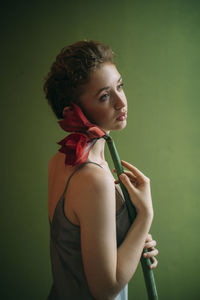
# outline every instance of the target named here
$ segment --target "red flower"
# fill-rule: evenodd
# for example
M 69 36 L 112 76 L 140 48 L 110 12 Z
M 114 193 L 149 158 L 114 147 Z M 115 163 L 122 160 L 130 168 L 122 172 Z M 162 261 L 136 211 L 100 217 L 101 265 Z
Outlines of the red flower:
M 65 165 L 75 165 L 80 164 L 86 161 L 88 157 L 90 149 L 96 141 L 98 139 L 102 137 L 107 133 L 101 129 L 93 124 L 86 118 L 81 109 L 78 105 L 72 103 L 71 107 L 65 107 L 63 114 L 64 119 L 59 121 L 58 122 L 62 129 L 69 132 L 76 132 L 69 135 L 59 142 L 57 143 L 62 146 L 58 151 L 66 154 Z

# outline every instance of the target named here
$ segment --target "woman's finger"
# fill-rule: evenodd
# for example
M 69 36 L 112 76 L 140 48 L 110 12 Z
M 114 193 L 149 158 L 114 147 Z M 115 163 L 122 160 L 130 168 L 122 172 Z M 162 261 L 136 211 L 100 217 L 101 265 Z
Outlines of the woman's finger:
M 124 170 L 124 172 L 129 178 L 132 183 L 136 183 L 136 181 L 138 185 L 139 183 L 139 181 L 133 173 L 129 171 Z M 117 172 L 115 171 L 117 170 L 113 169 L 114 172 Z
M 149 181 L 149 178 L 147 177 L 140 171 L 134 166 L 123 160 L 121 160 L 122 165 L 126 167 L 128 169 L 135 175 L 139 178 L 140 178 L 146 181 Z
M 128 177 L 136 180 L 137 178 L 132 172 L 125 170 L 124 170 L 124 173 L 128 176 L 130 176 Z M 114 169 L 113 170 L 116 174 L 116 169 Z
M 121 162 L 125 166 L 131 170 L 124 170 L 124 175 L 125 173 L 128 177 L 131 183 L 137 188 L 141 185 L 146 181 L 146 183 L 149 179 L 136 168 L 130 164 L 122 160 Z M 113 171 L 116 173 L 116 169 L 114 167 Z M 116 181 L 115 184 L 118 184 L 119 182 L 120 181 Z M 134 174 L 134 170 L 136 171 Z
M 124 173 L 129 177 L 130 181 L 134 184 L 139 185 L 139 182 L 134 174 L 129 171 L 126 171 L 125 169 Z M 114 181 L 115 183 L 116 184 L 120 183 L 120 182 L 118 179 Z M 117 172 L 115 171 L 117 170 L 113 169 L 114 172 Z
M 130 198 L 134 196 L 133 195 L 136 191 L 139 184 L 138 184 L 137 180 L 132 179 L 124 173 L 123 173 L 119 176 L 121 183 L 122 181 L 122 183 L 126 188 L 130 196 Z
M 155 248 L 150 251 L 143 253 L 143 257 L 146 258 L 151 258 L 157 255 L 158 255 L 159 251 L 158 253 L 158 249 Z
M 148 234 L 145 241 L 146 242 L 152 241 L 152 235 L 148 233 Z
M 150 242 L 146 242 L 144 246 L 144 248 L 149 249 L 150 248 L 154 248 L 157 244 L 155 240 L 151 240 Z
M 136 187 L 140 186 L 139 185 L 139 182 L 138 184 L 137 180 L 129 178 L 131 184 L 132 184 Z M 114 180 L 115 185 L 116 184 L 119 184 L 121 182 L 118 180 Z
M 124 170 L 124 172 L 129 178 L 132 182 L 134 182 L 138 181 L 138 180 L 134 174 L 129 171 Z
M 152 269 L 156 268 L 158 264 L 158 260 L 154 257 L 153 257 L 150 259 L 152 263 L 150 266 L 150 269 Z

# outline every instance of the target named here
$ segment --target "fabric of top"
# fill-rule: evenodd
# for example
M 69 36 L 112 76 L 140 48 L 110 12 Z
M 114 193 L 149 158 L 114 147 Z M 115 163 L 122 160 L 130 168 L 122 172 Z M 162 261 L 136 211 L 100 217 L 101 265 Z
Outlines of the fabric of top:
M 96 299 L 92 295 L 89 289 L 84 271 L 81 252 L 80 233 L 80 227 L 70 222 L 64 212 L 64 196 L 71 178 L 75 172 L 81 168 L 87 163 L 92 163 L 102 167 L 100 165 L 93 162 L 85 162 L 78 167 L 70 176 L 68 180 L 64 191 L 56 206 L 52 222 L 50 222 L 50 254 L 52 270 L 53 283 L 47 300 L 92 300 Z M 117 248 L 122 243 L 131 224 L 129 218 L 127 208 L 124 199 L 116 187 L 116 198 L 121 198 L 123 205 L 116 213 Z M 115 298 L 114 300 L 128 300 L 128 283 Z

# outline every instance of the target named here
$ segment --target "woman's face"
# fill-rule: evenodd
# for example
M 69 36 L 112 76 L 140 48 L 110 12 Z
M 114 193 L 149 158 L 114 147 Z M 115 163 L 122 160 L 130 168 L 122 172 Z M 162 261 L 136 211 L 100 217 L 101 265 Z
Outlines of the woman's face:
M 80 98 L 80 106 L 85 114 L 89 121 L 97 125 L 101 128 L 108 133 L 111 130 L 120 130 L 126 127 L 127 107 L 127 100 L 124 92 L 122 86 L 122 80 L 121 76 L 116 68 L 114 64 L 108 63 L 104 63 L 96 70 L 92 72 L 88 84 L 86 84 L 84 88 L 84 92 Z M 124 116 L 120 115 L 124 114 Z

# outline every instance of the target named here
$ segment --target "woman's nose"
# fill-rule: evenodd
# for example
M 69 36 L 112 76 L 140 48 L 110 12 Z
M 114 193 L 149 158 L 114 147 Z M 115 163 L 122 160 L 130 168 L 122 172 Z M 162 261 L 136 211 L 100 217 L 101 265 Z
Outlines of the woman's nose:
M 122 108 L 126 106 L 126 102 L 125 95 L 124 96 L 120 95 L 116 95 L 115 102 L 114 106 L 116 110 L 120 110 Z

